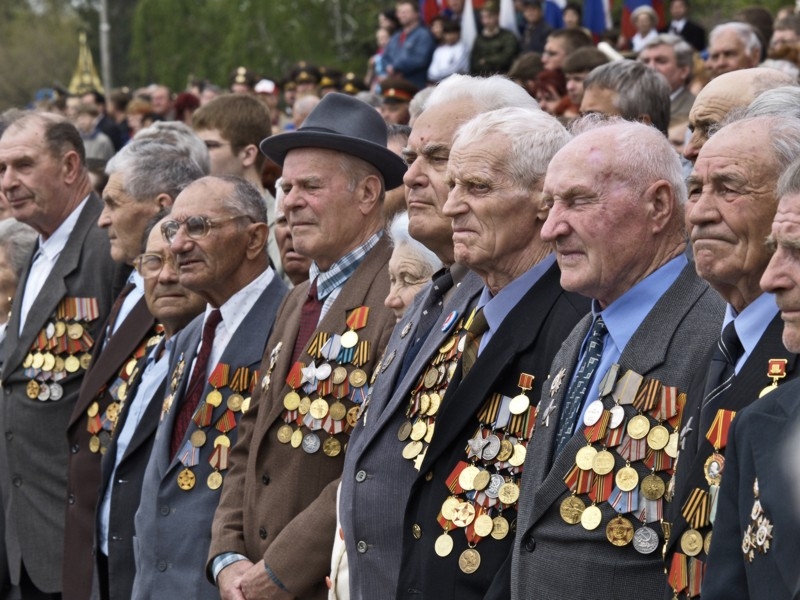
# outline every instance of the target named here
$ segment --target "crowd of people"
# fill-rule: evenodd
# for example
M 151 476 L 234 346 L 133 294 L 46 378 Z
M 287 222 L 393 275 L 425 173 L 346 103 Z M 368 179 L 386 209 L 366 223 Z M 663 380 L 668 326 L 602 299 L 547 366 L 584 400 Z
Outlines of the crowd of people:
M 471 15 L 455 0 L 425 25 L 417 1 L 400 0 L 380 17 L 381 51 L 369 60 L 367 78 L 300 63 L 281 81 L 258 78 L 248 67 L 235 68 L 227 92 L 205 83 L 176 95 L 164 86 L 41 97 L 33 108 L 0 114 L 0 455 L 0 597 L 11 599 L 417 599 L 788 599 L 800 596 L 800 470 L 795 452 L 800 439 L 800 85 L 796 66 L 800 16 L 749 9 L 706 32 L 689 18 L 687 0 L 672 0 L 670 31 L 658 33 L 658 15 L 647 6 L 632 13 L 632 39 L 593 40 L 580 25 L 580 6 L 568 5 L 563 29 L 550 28 L 539 0 L 519 1 L 516 30 L 501 27 L 499 6 L 488 0 L 481 6 L 471 49 L 458 35 Z

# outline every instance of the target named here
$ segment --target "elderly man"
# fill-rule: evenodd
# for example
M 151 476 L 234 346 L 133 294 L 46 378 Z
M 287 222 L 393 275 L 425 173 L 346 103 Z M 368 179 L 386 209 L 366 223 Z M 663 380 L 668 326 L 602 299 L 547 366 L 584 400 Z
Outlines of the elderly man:
M 664 518 L 672 525 L 665 556 L 669 573 L 669 594 L 685 598 L 695 597 L 701 588 L 708 547 L 702 542 L 711 536 L 722 469 L 712 473 L 713 465 L 724 465 L 727 427 L 735 414 L 781 382 L 798 377 L 797 356 L 786 350 L 781 342 L 782 321 L 773 295 L 762 292 L 759 283 L 770 257 L 763 241 L 769 233 L 778 202 L 776 187 L 778 177 L 800 151 L 800 121 L 776 117 L 759 117 L 738 121 L 724 127 L 703 146 L 688 182 L 687 224 L 697 271 L 728 303 L 720 340 L 711 346 L 697 377 L 688 390 L 688 399 L 683 413 L 680 455 L 676 471 L 674 500 Z M 692 503 L 693 498 L 708 498 L 701 504 Z
M 276 194 L 275 225 L 274 229 L 276 241 L 279 250 L 281 266 L 293 287 L 307 280 L 311 263 L 311 260 L 295 251 L 293 244 L 291 231 L 286 214 L 284 204 L 285 194 L 281 187 L 280 177 L 276 182 Z
M 670 88 L 670 127 L 684 123 L 687 119 L 695 97 L 686 87 L 687 83 L 691 76 L 693 60 L 693 49 L 683 38 L 674 34 L 661 34 L 646 43 L 638 56 L 638 61 L 664 75 Z
M 309 283 L 295 286 L 280 311 L 264 357 L 257 389 L 258 412 L 246 415 L 246 432 L 231 455 L 232 470 L 214 521 L 208 571 L 218 584 L 222 598 L 324 598 L 335 525 L 335 497 L 349 432 L 359 416 L 359 404 L 365 402 L 378 355 L 383 351 L 395 321 L 394 313 L 382 304 L 389 290 L 388 265 L 391 251 L 383 235 L 382 202 L 384 190 L 400 186 L 405 169 L 403 161 L 386 147 L 386 126 L 378 113 L 362 101 L 336 92 L 326 95 L 298 131 L 269 138 L 260 144 L 263 153 L 283 167 L 284 201 L 295 249 L 313 260 Z
M 434 433 L 430 442 L 410 490 L 403 528 L 403 551 L 397 597 L 476 598 L 509 598 L 509 572 L 501 568 L 510 556 L 514 535 L 508 528 L 515 518 L 522 462 L 536 411 L 536 401 L 547 377 L 547 369 L 564 339 L 589 308 L 586 299 L 562 291 L 551 247 L 539 237 L 547 212 L 541 198 L 541 186 L 549 160 L 570 137 L 557 120 L 542 112 L 528 109 L 504 109 L 476 116 L 456 133 L 446 174 L 451 191 L 442 212 L 453 219 L 454 258 L 478 274 L 485 283 L 477 307 L 464 323 L 463 340 L 464 350 L 448 388 L 444 391 Z M 417 418 L 411 430 L 424 429 L 427 420 Z
M 188 593 L 193 598 L 218 598 L 218 591 L 202 577 L 210 539 L 209 528 L 220 497 L 220 487 L 228 473 L 230 449 L 237 439 L 239 418 L 247 409 L 261 358 L 278 308 L 287 288 L 270 267 L 266 249 L 268 230 L 264 200 L 257 189 L 240 178 L 208 176 L 186 187 L 175 201 L 170 220 L 163 221 L 160 227 L 177 267 L 180 285 L 198 294 L 208 303 L 204 312 L 180 333 L 170 364 L 168 382 L 159 425 L 143 481 L 140 505 L 135 517 L 136 545 L 136 574 L 131 597 L 138 599 L 175 598 Z
M 0 138 L 0 184 L 10 204 L 13 217 L 33 227 L 39 235 L 37 252 L 28 258 L 15 296 L 4 349 L 2 380 L 4 399 L 0 420 L 4 433 L 2 448 L 4 465 L 2 483 L 6 523 L 6 542 L 12 581 L 21 586 L 23 598 L 60 593 L 68 447 L 63 441 L 85 369 L 89 366 L 90 354 L 113 301 L 112 289 L 116 268 L 109 253 L 108 237 L 95 225 L 102 206 L 96 195 L 92 193 L 81 138 L 74 126 L 54 116 L 34 113 L 18 113 Z
M 697 158 L 699 152 L 721 121 L 734 109 L 747 107 L 758 95 L 767 90 L 783 86 L 796 86 L 797 82 L 789 75 L 773 69 L 754 68 L 735 71 L 719 76 L 706 85 L 698 95 L 689 114 L 689 127 L 692 133 L 684 148 L 684 157 L 693 163 Z
M 738 413 L 729 431 L 725 465 L 725 479 L 719 495 L 717 517 L 703 592 L 703 599 L 751 599 L 778 600 L 795 598 L 800 590 L 796 559 L 800 550 L 800 523 L 797 510 L 797 497 L 790 492 L 797 489 L 796 449 L 800 382 L 794 381 L 781 386 L 774 392 Z M 775 297 L 784 320 L 782 338 L 789 352 L 800 353 L 800 338 L 796 313 L 799 299 L 800 268 L 796 251 L 800 238 L 800 164 L 796 160 L 784 173 L 778 183 L 779 203 L 767 245 L 773 254 L 761 280 L 761 288 Z
M 757 67 L 761 59 L 762 45 L 756 32 L 749 24 L 735 21 L 718 25 L 710 31 L 708 54 L 709 52 L 708 64 L 712 77 L 715 78 L 723 74 L 742 69 Z
M 651 124 L 667 136 L 670 118 L 670 89 L 665 79 L 641 63 L 630 61 L 617 61 L 595 68 L 584 81 L 584 92 L 580 107 L 581 115 L 596 113 L 607 116 L 619 116 L 623 119 Z
M 522 487 L 512 570 L 512 597 L 551 600 L 566 598 L 656 598 L 664 592 L 660 526 L 665 483 L 677 449 L 677 427 L 682 401 L 699 356 L 717 334 L 722 312 L 721 300 L 696 274 L 684 253 L 684 187 L 679 159 L 666 138 L 642 124 L 614 122 L 592 128 L 576 137 L 552 159 L 545 179 L 544 196 L 550 211 L 541 236 L 555 245 L 563 287 L 593 298 L 593 312 L 576 327 L 553 362 L 529 447 Z
M 66 514 L 62 590 L 67 597 L 87 598 L 91 592 L 92 567 L 94 560 L 94 519 L 100 476 L 101 457 L 106 452 L 120 413 L 126 404 L 128 383 L 132 367 L 154 341 L 161 329 L 149 311 L 144 296 L 144 280 L 134 272 L 117 299 L 98 340 L 67 428 L 67 437 L 71 450 L 68 459 L 68 502 Z M 149 141 L 133 141 L 110 161 L 106 169 L 109 181 L 103 192 L 104 207 L 97 223 L 107 231 L 111 245 L 111 256 L 118 264 L 131 266 L 140 253 L 141 243 L 147 222 L 160 211 L 169 209 L 182 187 L 203 175 L 197 163 L 184 152 L 164 143 Z M 108 556 L 108 549 L 101 539 L 101 550 Z
M 423 111 L 415 122 L 403 155 L 410 168 L 405 175 L 410 234 L 435 253 L 448 269 L 435 275 L 431 286 L 421 292 L 419 301 L 410 308 L 395 329 L 387 346 L 386 357 L 393 357 L 378 377 L 372 389 L 368 412 L 353 430 L 345 461 L 339 507 L 349 564 L 351 598 L 374 599 L 397 587 L 402 547 L 403 515 L 411 485 L 418 474 L 414 467 L 425 456 L 421 448 L 416 456 L 403 457 L 403 445 L 398 443 L 398 431 L 409 419 L 425 421 L 432 428 L 438 410 L 429 408 L 424 416 L 408 407 L 424 394 L 443 396 L 461 354 L 457 344 L 463 322 L 478 299 L 483 283 L 479 277 L 454 261 L 452 220 L 441 213 L 449 191 L 446 177 L 447 163 L 454 134 L 459 126 L 478 114 L 506 106 L 536 109 L 535 101 L 519 86 L 502 77 L 479 78 L 455 75 L 438 85 L 425 104 Z M 442 365 L 446 367 L 441 378 L 425 387 L 425 373 Z M 453 341 L 455 348 L 444 356 L 438 351 Z M 369 547 L 369 552 L 359 552 L 359 545 Z
M 144 296 L 149 312 L 163 328 L 163 335 L 153 338 L 143 357 L 136 361 L 130 372 L 127 395 L 129 400 L 119 412 L 116 431 L 102 460 L 102 470 L 96 520 L 97 533 L 96 570 L 97 577 L 93 597 L 105 600 L 128 600 L 131 596 L 135 571 L 134 548 L 134 517 L 139 504 L 142 483 L 160 416 L 169 363 L 175 343 L 175 335 L 206 308 L 203 298 L 180 285 L 174 263 L 155 216 L 148 224 L 150 230 L 141 253 L 132 261 L 144 284 Z

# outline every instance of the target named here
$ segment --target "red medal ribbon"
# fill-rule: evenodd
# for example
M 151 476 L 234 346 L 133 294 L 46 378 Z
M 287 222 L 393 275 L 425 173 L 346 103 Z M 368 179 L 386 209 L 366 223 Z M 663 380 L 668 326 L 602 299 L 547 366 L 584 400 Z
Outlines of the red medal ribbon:
M 226 433 L 235 428 L 236 424 L 236 413 L 229 409 L 226 409 L 225 413 L 222 415 L 215 425 L 216 429 L 223 433 Z
M 198 405 L 192 419 L 199 428 L 204 428 L 211 424 L 211 422 L 213 415 L 213 406 L 204 401 Z
M 615 429 L 609 431 L 606 437 L 604 444 L 607 448 L 613 448 L 618 446 L 621 442 L 623 438 L 626 434 L 625 427 L 620 426 Z
M 774 379 L 777 383 L 777 379 L 780 379 L 786 377 L 786 368 L 788 361 L 787 359 L 770 359 L 768 362 L 768 371 L 767 376 Z
M 461 473 L 468 465 L 468 463 L 464 461 L 459 461 L 451 473 L 446 480 L 446 484 L 451 493 L 456 494 L 460 494 L 464 492 L 459 483 L 459 477 Z
M 662 390 L 661 399 L 656 410 L 652 414 L 660 423 L 674 417 L 677 413 L 677 388 L 673 386 L 662 386 Z
M 689 573 L 688 596 L 693 597 L 700 596 L 702 583 L 705 573 L 706 565 L 695 557 L 691 557 L 689 560 Z
M 101 415 L 97 414 L 93 417 L 89 417 L 87 424 L 87 431 L 93 435 L 98 433 L 102 428 L 102 421 L 100 416 Z
M 319 381 L 317 387 L 317 392 L 320 398 L 324 398 L 326 396 L 331 394 L 333 390 L 333 383 L 330 377 L 323 381 Z
M 302 378 L 302 370 L 305 365 L 301 362 L 297 360 L 292 366 L 286 378 L 286 382 L 294 391 L 301 386 Z
M 534 376 L 530 374 L 524 373 L 520 373 L 519 380 L 518 384 L 521 389 L 527 391 L 531 389 L 533 384 Z
M 652 410 L 660 396 L 661 386 L 661 382 L 652 378 L 642 383 L 632 405 L 640 412 L 647 412 Z
M 610 421 L 611 412 L 607 410 L 604 410 L 598 422 L 591 426 L 585 428 L 584 435 L 588 442 L 592 443 L 600 440 L 606 435 L 607 427 Z
M 588 493 L 591 500 L 595 503 L 599 503 L 607 501 L 614 486 L 614 472 L 601 476 L 595 474 L 594 480 L 591 489 Z
M 731 423 L 737 412 L 723 409 L 719 409 L 708 431 L 705 435 L 714 448 L 718 450 L 725 448 L 727 441 L 728 434 Z
M 216 389 L 227 386 L 230 369 L 229 365 L 222 363 L 218 363 L 208 378 L 208 382 Z
M 253 394 L 255 387 L 258 383 L 260 379 L 260 370 L 255 370 L 251 372 L 250 380 L 248 386 L 248 392 L 251 396 Z
M 669 584 L 675 592 L 681 592 L 685 590 L 688 584 L 687 571 L 687 557 L 679 552 L 675 552 L 673 555 L 668 577 Z
M 346 320 L 347 326 L 352 330 L 358 330 L 364 327 L 367 323 L 369 308 L 368 306 L 362 306 L 351 311 Z

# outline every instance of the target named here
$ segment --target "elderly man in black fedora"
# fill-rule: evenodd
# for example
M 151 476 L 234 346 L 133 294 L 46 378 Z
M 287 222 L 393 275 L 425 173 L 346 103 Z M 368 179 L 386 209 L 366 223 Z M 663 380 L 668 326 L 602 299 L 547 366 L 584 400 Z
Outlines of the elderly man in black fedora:
M 394 314 L 382 304 L 389 290 L 388 267 L 390 246 L 383 233 L 381 207 L 385 190 L 401 185 L 406 164 L 386 148 L 386 126 L 376 110 L 354 98 L 334 92 L 325 96 L 298 131 L 269 138 L 260 143 L 262 152 L 283 167 L 284 205 L 296 250 L 312 259 L 309 281 L 292 290 L 280 310 L 261 365 L 251 408 L 243 418 L 241 435 L 230 456 L 230 468 L 213 525 L 207 575 L 218 584 L 222 599 L 263 598 L 327 598 L 326 579 L 335 527 L 336 487 L 341 473 L 349 432 L 359 417 L 377 362 L 394 325 Z

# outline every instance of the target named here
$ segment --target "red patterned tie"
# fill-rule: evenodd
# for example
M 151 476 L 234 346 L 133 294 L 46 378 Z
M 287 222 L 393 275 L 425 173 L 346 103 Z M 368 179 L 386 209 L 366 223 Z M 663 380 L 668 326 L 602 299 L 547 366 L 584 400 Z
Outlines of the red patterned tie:
M 318 324 L 323 304 L 317 297 L 317 283 L 316 279 L 310 285 L 307 298 L 301 310 L 301 314 L 299 327 L 293 351 L 292 360 L 292 365 L 296 362 L 302 352 L 305 348 L 311 336 L 316 329 Z
M 203 328 L 201 344 L 183 402 L 180 407 L 174 425 L 171 441 L 171 457 L 174 458 L 178 451 L 185 435 L 192 417 L 197 407 L 207 379 L 207 372 L 209 359 L 213 345 L 216 329 L 222 319 L 221 312 L 217 309 L 209 314 Z

